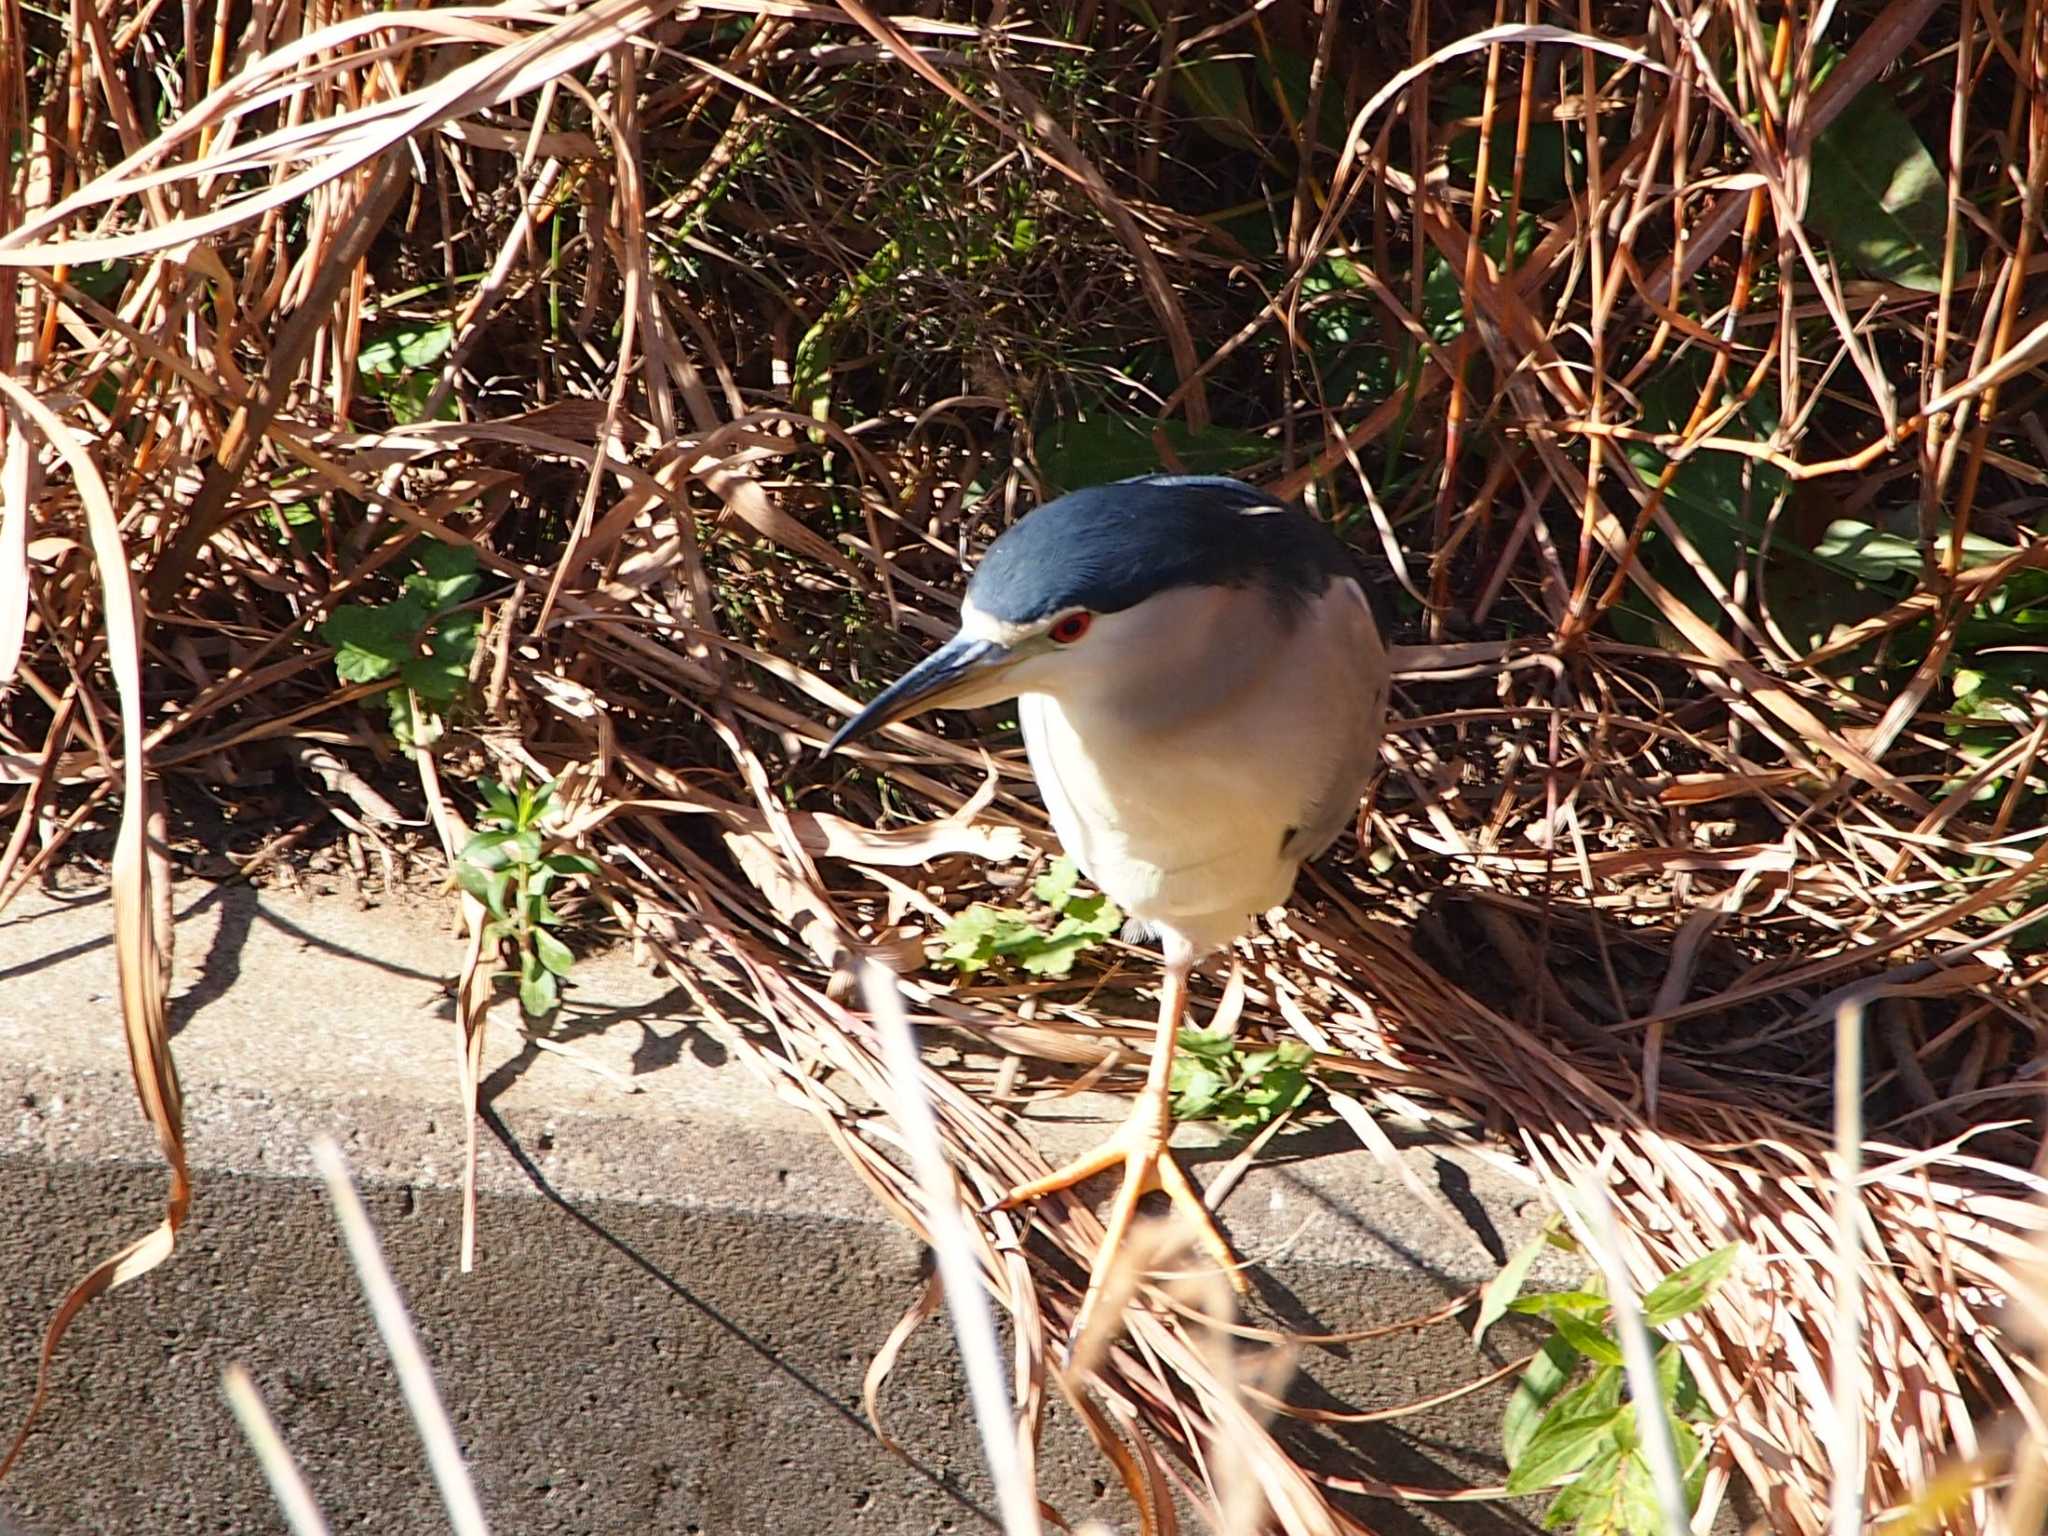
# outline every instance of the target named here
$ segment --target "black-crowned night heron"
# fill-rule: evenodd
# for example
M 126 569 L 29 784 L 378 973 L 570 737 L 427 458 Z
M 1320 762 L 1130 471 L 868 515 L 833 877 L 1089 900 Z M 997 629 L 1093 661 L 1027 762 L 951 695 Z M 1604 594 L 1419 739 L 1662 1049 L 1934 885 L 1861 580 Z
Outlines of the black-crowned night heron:
M 1323 852 L 1353 820 L 1376 760 L 1390 690 L 1387 655 L 1356 565 L 1344 545 L 1310 516 L 1232 478 L 1153 476 L 1072 492 L 1028 514 L 991 545 L 968 585 L 959 632 L 838 729 L 827 751 L 927 708 L 979 708 L 1016 697 L 1032 770 L 1062 845 L 1091 881 L 1162 942 L 1166 970 L 1156 1040 L 1144 1090 L 1127 1122 L 1097 1151 L 1010 1193 L 1005 1206 L 1038 1198 L 1120 1164 L 1125 1171 L 1080 1320 L 1085 1322 L 1142 1195 L 1155 1187 L 1186 1213 L 1235 1280 L 1238 1269 L 1199 1195 L 1167 1151 L 1171 1063 L 1194 963 L 1246 934 L 1259 915 L 1286 902 L 1301 864 Z

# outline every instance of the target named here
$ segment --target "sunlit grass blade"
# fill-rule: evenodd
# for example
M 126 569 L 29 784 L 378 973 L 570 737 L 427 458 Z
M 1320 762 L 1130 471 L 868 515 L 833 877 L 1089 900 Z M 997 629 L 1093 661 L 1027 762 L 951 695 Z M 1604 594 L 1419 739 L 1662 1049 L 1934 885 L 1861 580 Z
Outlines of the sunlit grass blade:
M 323 1136 L 311 1148 L 314 1164 L 325 1182 L 348 1253 L 391 1361 L 444 1505 L 457 1536 L 487 1536 L 487 1525 L 459 1445 L 402 1297 L 385 1261 L 373 1228 L 336 1144 Z

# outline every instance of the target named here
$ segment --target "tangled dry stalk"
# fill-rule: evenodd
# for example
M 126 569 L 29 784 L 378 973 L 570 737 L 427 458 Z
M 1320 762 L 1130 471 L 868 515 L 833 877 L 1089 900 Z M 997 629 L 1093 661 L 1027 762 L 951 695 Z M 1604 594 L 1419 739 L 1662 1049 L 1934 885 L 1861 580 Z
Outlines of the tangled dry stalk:
M 1506 1142 L 1559 1195 L 1589 1181 L 1612 1192 L 1625 1268 L 1640 1285 L 1732 1239 L 1750 1256 L 1685 1338 L 1715 1412 L 1712 1484 L 1747 1477 L 1782 1530 L 1821 1530 L 1837 1483 L 1825 1430 L 1836 1369 L 1831 1021 L 1852 1003 L 1871 1021 L 1862 1172 L 1862 1510 L 1965 1531 L 2036 1519 L 1997 1480 L 2044 1444 L 2037 1328 L 2000 1313 L 2039 1251 L 2046 686 L 2043 681 L 2041 218 L 2048 163 L 2048 6 L 1902 0 L 1766 13 L 1752 0 L 1394 12 L 1335 4 L 881 14 L 862 0 L 545 0 L 416 9 L 134 4 L 0 13 L 0 103 L 17 156 L 0 191 L 0 359 L 0 765 L 8 818 L 0 906 L 113 814 L 123 1005 L 138 1085 L 173 1174 L 163 1225 L 81 1283 L 55 1321 L 168 1256 L 186 1206 L 180 1103 L 164 1025 L 172 800 L 230 803 L 297 775 L 357 844 L 388 844 L 399 797 L 455 857 L 475 776 L 562 777 L 555 836 L 602 859 L 581 911 L 611 920 L 742 1038 L 911 1228 L 929 1219 L 900 1147 L 878 1038 L 849 988 L 849 955 L 890 958 L 920 1022 L 1026 1064 L 1024 1090 L 1128 1059 L 1093 1002 L 1148 973 L 1111 952 L 1068 983 L 947 985 L 921 970 L 924 934 L 1047 840 L 1017 755 L 910 726 L 834 780 L 809 759 L 833 721 L 944 623 L 972 552 L 1048 486 L 1182 460 L 1302 492 L 1370 552 L 1438 670 L 1411 678 L 1365 840 L 1379 861 L 1317 870 L 1295 915 L 1254 948 L 1238 1027 L 1309 1041 L 1332 1107 L 1375 1146 L 1383 1113 Z M 1072 1400 L 1151 1522 L 1171 1526 L 1174 1488 L 1216 1506 L 1219 1444 L 1288 1531 L 1362 1530 L 1347 1493 L 1407 1493 L 1283 1450 L 1198 1325 L 1142 1310 Z M 370 681 L 339 687 L 321 623 L 341 605 L 381 601 L 426 540 L 473 551 L 483 582 L 465 692 L 395 755 Z M 1030 1231 L 996 1213 L 972 1232 L 985 1282 L 1017 1328 L 1022 1465 L 1098 1228 L 1071 1198 Z M 958 1176 L 983 1199 L 1043 1166 L 1006 1111 L 1015 1072 L 923 1072 Z M 482 905 L 464 896 L 471 1063 L 495 987 Z M 309 834 L 308 822 L 239 850 L 245 875 Z M 1852 193 L 1885 154 L 1910 183 Z M 1913 1502 L 1958 1463 L 1952 1497 Z

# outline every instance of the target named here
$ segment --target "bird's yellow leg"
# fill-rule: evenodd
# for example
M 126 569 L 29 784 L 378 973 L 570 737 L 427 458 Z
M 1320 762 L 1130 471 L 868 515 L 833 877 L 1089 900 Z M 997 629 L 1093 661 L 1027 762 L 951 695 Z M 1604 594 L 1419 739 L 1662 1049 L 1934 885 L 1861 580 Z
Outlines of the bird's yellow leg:
M 1187 985 L 1194 957 L 1181 946 L 1170 944 L 1157 1034 L 1145 1085 L 1127 1120 L 1102 1145 L 1044 1177 L 1015 1187 L 998 1204 L 998 1208 L 1013 1207 L 1071 1187 L 1096 1174 L 1121 1165 L 1124 1176 L 1105 1219 L 1106 1234 L 1093 1263 L 1089 1287 L 1076 1320 L 1076 1334 L 1086 1330 L 1144 1194 L 1159 1189 L 1192 1228 L 1195 1237 L 1240 1292 L 1247 1289 L 1238 1261 L 1217 1227 L 1199 1192 L 1166 1147 L 1171 1132 L 1170 1083 L 1173 1054 L 1187 1008 Z

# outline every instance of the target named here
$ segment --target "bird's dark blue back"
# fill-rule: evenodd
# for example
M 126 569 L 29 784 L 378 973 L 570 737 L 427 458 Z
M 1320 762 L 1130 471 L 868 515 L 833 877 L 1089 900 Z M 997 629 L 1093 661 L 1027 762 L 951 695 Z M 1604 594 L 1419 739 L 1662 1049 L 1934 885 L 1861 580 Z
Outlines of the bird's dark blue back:
M 993 543 L 974 574 L 967 596 L 978 609 L 1004 622 L 1027 623 L 1071 607 L 1114 613 L 1164 591 L 1183 586 L 1263 586 L 1280 604 L 1296 608 L 1324 590 L 1335 576 L 1362 578 L 1351 552 L 1320 521 L 1243 482 L 1225 477 L 1160 475 L 1086 488 L 1057 498 L 1028 514 Z

